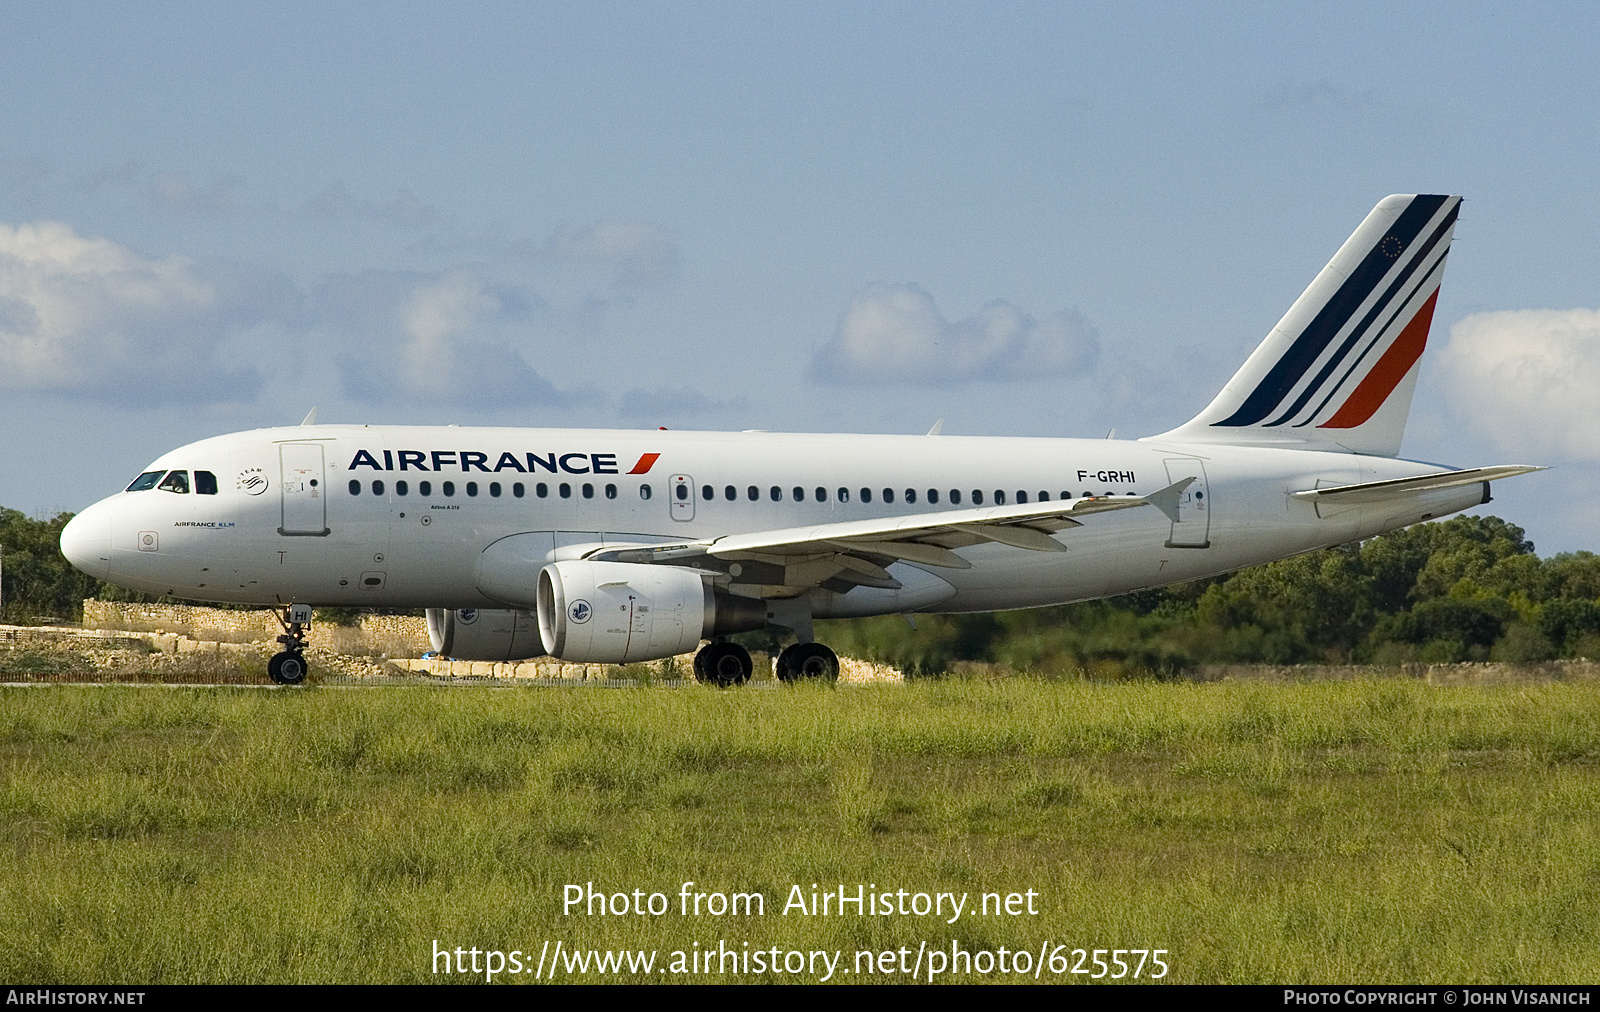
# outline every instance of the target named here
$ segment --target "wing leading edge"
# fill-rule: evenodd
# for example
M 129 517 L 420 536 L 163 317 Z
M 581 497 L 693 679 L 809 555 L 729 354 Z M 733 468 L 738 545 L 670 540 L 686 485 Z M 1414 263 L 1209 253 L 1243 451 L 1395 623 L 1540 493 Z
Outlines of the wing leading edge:
M 1174 518 L 1181 493 L 1196 478 L 1189 477 L 1149 495 L 1108 495 L 1045 503 L 975 508 L 782 529 L 638 548 L 599 547 L 585 557 L 600 561 L 683 565 L 729 573 L 739 583 L 761 585 L 763 596 L 782 596 L 833 583 L 897 590 L 902 586 L 884 567 L 900 561 L 941 568 L 966 569 L 973 565 L 955 550 L 988 542 L 1031 551 L 1063 552 L 1069 549 L 1050 535 L 1082 525 L 1080 518 L 1099 513 L 1152 505 Z

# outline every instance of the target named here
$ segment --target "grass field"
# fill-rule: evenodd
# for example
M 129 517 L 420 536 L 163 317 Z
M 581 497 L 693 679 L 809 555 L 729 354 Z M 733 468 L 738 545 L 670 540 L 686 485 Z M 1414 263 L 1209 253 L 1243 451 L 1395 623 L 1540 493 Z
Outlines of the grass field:
M 1044 682 L 947 680 L 870 688 L 600 690 L 48 688 L 0 690 L 0 833 L 0 979 L 19 982 L 394 982 L 484 978 L 434 974 L 433 945 L 521 952 L 529 967 L 543 947 L 659 950 L 658 970 L 674 952 L 711 948 L 842 951 L 845 970 L 860 950 L 984 950 L 1165 949 L 1170 982 L 1556 982 L 1600 980 L 1600 689 L 1590 685 L 1434 688 L 1403 680 L 1279 685 Z M 794 884 L 809 892 L 875 883 L 878 891 L 1037 894 L 1033 916 L 809 916 L 781 912 Z M 672 905 L 665 916 L 563 914 L 563 887 L 590 882 L 605 892 L 660 892 Z M 706 892 L 762 893 L 765 916 L 681 915 L 682 882 Z M 907 976 L 838 974 L 833 981 L 902 980 Z M 947 976 L 953 981 L 1014 979 L 997 973 Z M 640 980 L 628 973 L 557 979 Z M 771 980 L 725 973 L 693 980 Z M 1085 980 L 1045 968 L 1040 979 Z

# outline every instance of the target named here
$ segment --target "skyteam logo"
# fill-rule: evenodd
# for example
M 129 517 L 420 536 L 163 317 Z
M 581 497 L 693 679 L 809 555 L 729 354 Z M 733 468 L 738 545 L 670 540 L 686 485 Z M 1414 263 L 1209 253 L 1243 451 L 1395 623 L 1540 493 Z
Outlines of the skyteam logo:
M 584 624 L 592 617 L 592 607 L 588 601 L 580 599 L 573 602 L 569 607 L 569 618 L 575 624 Z
M 476 622 L 479 614 L 477 609 L 461 609 L 457 611 L 457 619 L 459 623 L 466 625 L 470 625 Z
M 249 468 L 239 473 L 236 479 L 236 488 L 250 495 L 260 495 L 266 491 L 269 483 L 261 468 Z

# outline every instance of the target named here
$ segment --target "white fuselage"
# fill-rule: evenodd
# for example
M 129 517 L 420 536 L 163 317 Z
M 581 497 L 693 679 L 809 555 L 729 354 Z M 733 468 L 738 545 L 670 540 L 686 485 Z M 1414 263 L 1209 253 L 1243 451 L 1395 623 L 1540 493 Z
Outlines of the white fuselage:
M 1068 552 L 1041 552 L 989 543 L 958 549 L 971 569 L 892 566 L 906 593 L 864 587 L 815 597 L 815 616 L 1026 608 L 1089 599 L 1209 576 L 1361 538 L 1476 505 L 1485 497 L 1481 485 L 1422 493 L 1385 503 L 1328 508 L 1289 495 L 1297 491 L 1444 471 L 1440 466 L 1350 453 L 1157 441 L 318 425 L 237 433 L 196 442 L 161 456 L 148 470 L 214 474 L 216 492 L 149 490 L 117 493 L 79 513 L 63 536 L 63 549 L 78 568 L 108 581 L 140 591 L 215 602 L 419 608 L 491 608 L 512 603 L 486 594 L 480 568 L 490 546 L 519 535 L 517 558 L 532 567 L 593 551 L 596 545 L 657 543 L 990 505 L 1109 494 L 1149 494 L 1191 476 L 1175 521 L 1149 506 L 1098 515 L 1053 536 Z M 939 593 L 916 593 L 940 580 Z

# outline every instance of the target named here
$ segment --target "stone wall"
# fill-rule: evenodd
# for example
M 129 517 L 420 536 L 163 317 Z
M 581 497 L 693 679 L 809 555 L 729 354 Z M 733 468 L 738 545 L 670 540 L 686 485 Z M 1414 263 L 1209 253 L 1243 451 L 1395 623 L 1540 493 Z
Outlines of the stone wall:
M 361 615 L 359 628 L 325 623 L 314 626 L 311 647 L 335 655 L 390 658 L 393 668 L 440 677 L 488 679 L 550 679 L 566 681 L 606 681 L 645 678 L 667 680 L 692 679 L 692 653 L 644 664 L 627 666 L 565 663 L 546 657 L 517 662 L 490 662 L 416 658 L 431 650 L 424 618 L 411 616 Z M 160 650 L 195 649 L 180 643 L 194 642 L 271 644 L 282 631 L 271 609 L 229 610 L 187 605 L 108 602 L 90 598 L 84 601 L 84 628 L 132 631 L 157 635 L 146 638 Z M 841 657 L 840 682 L 855 683 L 902 681 L 902 673 L 891 666 Z M 771 661 L 765 654 L 754 655 L 757 679 L 770 677 Z
M 243 642 L 273 642 L 282 630 L 272 609 L 234 610 L 172 604 L 146 604 L 104 601 L 85 599 L 83 625 L 88 628 L 181 634 L 197 641 Z M 395 656 L 420 655 L 430 649 L 425 619 L 411 616 L 361 615 L 359 627 L 339 626 L 328 623 L 316 624 L 312 641 L 339 652 Z

